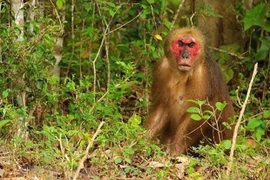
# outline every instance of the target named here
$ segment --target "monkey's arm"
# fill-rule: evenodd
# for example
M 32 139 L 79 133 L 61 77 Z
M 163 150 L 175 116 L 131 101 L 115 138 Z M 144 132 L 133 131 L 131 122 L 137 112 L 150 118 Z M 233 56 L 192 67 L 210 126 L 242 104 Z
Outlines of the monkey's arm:
M 153 80 L 151 96 L 152 102 L 150 112 L 146 121 L 144 125 L 147 130 L 149 130 L 151 138 L 152 137 L 157 136 L 163 132 L 165 128 L 168 123 L 168 109 L 167 105 L 168 99 L 163 95 L 168 93 L 168 90 L 166 84 L 168 76 L 166 75 L 167 71 L 166 70 L 162 68 L 162 64 L 166 63 L 165 59 L 164 58 L 159 61 L 156 64 L 154 68 L 153 75 Z
M 149 132 L 151 138 L 152 138 L 160 134 L 164 130 L 166 125 L 167 125 L 167 118 L 168 114 L 165 109 L 164 107 L 160 106 L 161 107 L 153 108 L 152 106 L 152 109 L 144 125 L 144 126 Z

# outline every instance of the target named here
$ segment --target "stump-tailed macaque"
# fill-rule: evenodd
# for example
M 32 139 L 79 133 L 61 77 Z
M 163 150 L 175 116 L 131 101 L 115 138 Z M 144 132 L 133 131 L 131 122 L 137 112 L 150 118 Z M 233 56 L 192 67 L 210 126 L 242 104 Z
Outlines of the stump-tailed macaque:
M 217 63 L 213 61 L 207 53 L 205 39 L 201 32 L 195 28 L 180 28 L 172 31 L 166 38 L 164 48 L 164 57 L 158 62 L 154 68 L 153 74 L 152 97 L 151 95 L 152 103 L 150 113 L 144 125 L 149 132 L 151 137 L 159 137 L 162 143 L 167 146 L 167 151 L 173 154 L 177 154 L 186 153 L 190 146 L 196 145 L 202 140 L 208 143 L 217 143 L 224 139 L 231 139 L 233 130 L 224 126 L 224 121 L 229 125 L 234 114 L 232 103 L 230 99 L 226 84 L 223 80 L 222 75 Z M 206 100 L 207 103 L 201 107 L 202 111 L 209 110 L 213 111 L 216 102 L 226 102 L 226 106 L 221 112 L 217 110 L 215 115 L 212 115 L 212 119 L 197 121 L 191 119 L 191 114 L 186 111 L 190 107 L 194 107 L 197 105 L 189 100 Z

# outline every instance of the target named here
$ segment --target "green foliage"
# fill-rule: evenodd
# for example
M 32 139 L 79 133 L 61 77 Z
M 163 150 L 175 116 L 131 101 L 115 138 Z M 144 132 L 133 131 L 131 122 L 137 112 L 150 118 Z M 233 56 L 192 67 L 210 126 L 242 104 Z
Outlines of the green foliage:
M 202 5 L 201 3 L 200 9 L 200 13 L 201 13 L 207 16 L 212 17 L 217 17 L 221 18 L 222 16 L 220 14 L 216 13 L 214 9 L 209 5 L 205 3 L 203 3 Z
M 262 115 L 259 115 L 253 118 L 250 118 L 247 125 L 247 129 L 251 131 L 254 135 L 256 139 L 256 140 L 261 141 L 262 138 L 265 134 L 269 125 L 267 125 L 267 121 L 268 121 L 270 116 L 270 112 L 269 110 L 265 110 Z
M 267 3 L 260 3 L 252 9 L 247 11 L 245 15 L 243 20 L 244 26 L 244 30 L 246 31 L 252 28 L 260 28 L 262 32 L 270 32 L 270 22 L 268 17 L 270 16 L 270 12 Z M 253 37 L 255 37 L 260 42 L 260 46 L 258 46 L 255 56 L 257 60 L 263 60 L 269 55 L 270 49 L 269 37 L 263 33 L 261 33 L 261 36 L 254 36 L 255 34 L 253 33 Z
M 221 102 L 217 102 L 215 105 L 215 107 L 212 107 L 206 100 L 202 101 L 198 100 L 190 100 L 188 101 L 194 103 L 199 107 L 193 106 L 189 107 L 187 110 L 188 113 L 191 113 L 191 119 L 196 120 L 194 121 L 199 121 L 203 119 L 204 120 L 208 120 L 214 117 L 215 119 L 215 112 L 218 111 L 221 113 L 226 106 L 227 105 L 226 102 L 222 103 Z M 207 107 L 206 106 L 210 107 L 210 110 L 204 110 L 203 112 L 203 107 Z
M 63 6 L 65 2 L 65 0 L 56 0 L 56 4 L 59 9 L 61 9 Z
M 266 121 L 270 118 L 266 118 L 269 107 L 269 96 L 264 94 L 269 94 L 269 85 L 265 84 L 267 77 L 269 64 L 268 62 L 270 50 L 269 38 L 268 34 L 269 34 L 270 23 L 269 18 L 270 13 L 269 8 L 269 4 L 262 2 L 260 2 L 251 9 L 245 11 L 243 15 L 243 24 L 244 30 L 246 34 L 250 41 L 249 48 L 250 52 L 249 57 L 244 58 L 244 62 L 247 69 L 251 71 L 255 63 L 255 62 L 259 62 L 259 71 L 255 82 L 253 86 L 253 92 L 257 92 L 262 88 L 262 96 L 255 93 L 251 95 L 249 104 L 247 108 L 248 114 L 247 112 L 246 118 L 248 119 L 247 124 L 243 125 L 246 130 L 251 133 L 258 142 L 263 140 L 263 137 L 265 137 L 267 129 L 269 128 L 269 124 Z M 240 85 L 238 91 L 246 92 L 247 88 L 248 80 L 245 74 L 240 74 L 239 79 Z M 245 98 L 245 92 L 244 94 L 240 94 L 240 98 L 243 99 Z M 259 105 L 263 110 L 257 111 Z
M 245 15 L 243 20 L 244 24 L 244 29 L 245 31 L 252 27 L 253 26 L 258 26 L 263 27 L 264 25 L 264 20 L 266 15 L 267 5 L 266 3 L 260 3 L 262 4 L 258 4 L 257 6 L 250 10 L 247 10 L 246 15 Z M 270 21 L 265 25 L 269 26 Z M 269 29 L 269 28 L 270 27 L 266 28 Z

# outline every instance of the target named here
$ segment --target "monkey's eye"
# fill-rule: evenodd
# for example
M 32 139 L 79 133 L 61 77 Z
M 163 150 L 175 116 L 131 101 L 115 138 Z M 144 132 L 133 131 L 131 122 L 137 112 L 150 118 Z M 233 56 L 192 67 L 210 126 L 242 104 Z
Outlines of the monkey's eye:
M 178 45 L 179 47 L 183 47 L 184 45 L 185 44 L 181 41 L 178 41 Z
M 192 42 L 187 45 L 191 48 L 194 47 L 195 43 L 193 42 Z

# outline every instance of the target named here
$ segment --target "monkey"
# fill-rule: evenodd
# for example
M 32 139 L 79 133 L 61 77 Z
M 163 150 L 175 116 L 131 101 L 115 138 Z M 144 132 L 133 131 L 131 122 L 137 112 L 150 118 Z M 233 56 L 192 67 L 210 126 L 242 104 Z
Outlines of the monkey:
M 190 152 L 190 146 L 197 146 L 201 140 L 211 144 L 218 143 L 224 139 L 232 139 L 233 129 L 225 127 L 224 122 L 230 124 L 234 114 L 234 109 L 229 94 L 227 86 L 223 79 L 221 71 L 217 63 L 210 56 L 206 46 L 206 40 L 202 33 L 199 29 L 193 27 L 191 28 L 182 28 L 171 31 L 165 39 L 164 48 L 164 55 L 155 65 L 153 71 L 153 80 L 151 92 L 151 104 L 149 113 L 144 124 L 145 129 L 148 131 L 151 138 L 158 137 L 162 143 L 167 147 L 167 152 L 177 155 Z M 210 105 L 202 105 L 202 111 L 209 110 L 214 106 L 216 102 L 225 102 L 226 105 L 222 112 L 216 113 L 216 117 L 220 117 L 218 123 L 211 125 L 210 120 L 195 121 L 191 119 L 191 114 L 187 112 L 187 108 L 197 106 L 189 100 L 206 100 Z

